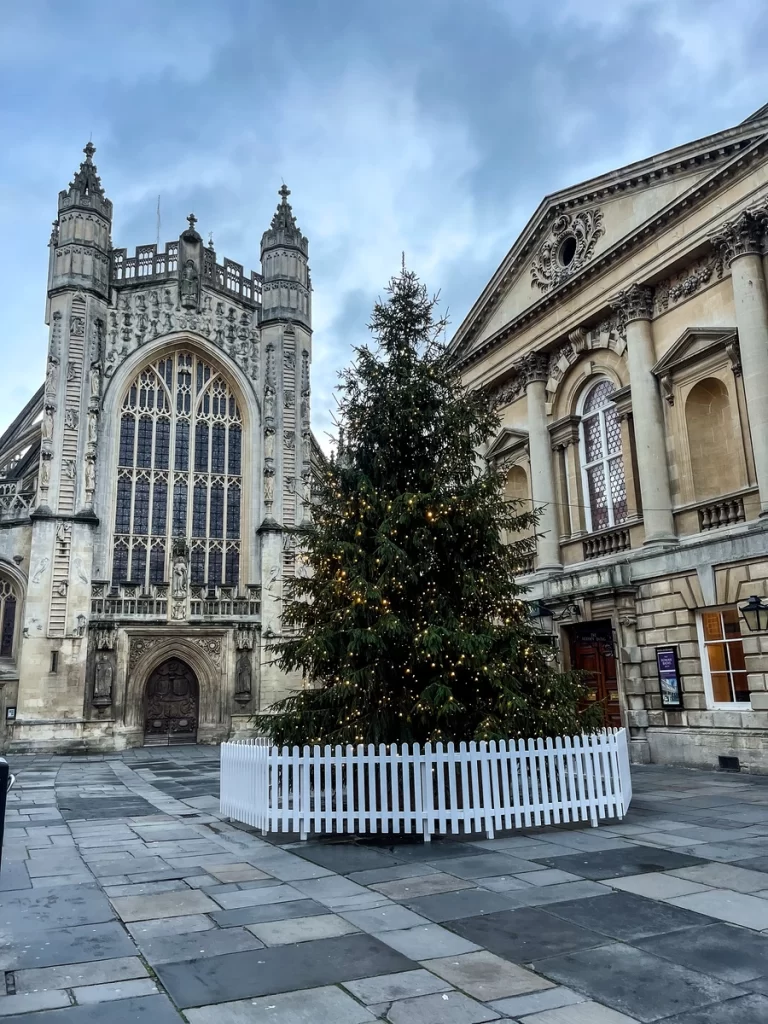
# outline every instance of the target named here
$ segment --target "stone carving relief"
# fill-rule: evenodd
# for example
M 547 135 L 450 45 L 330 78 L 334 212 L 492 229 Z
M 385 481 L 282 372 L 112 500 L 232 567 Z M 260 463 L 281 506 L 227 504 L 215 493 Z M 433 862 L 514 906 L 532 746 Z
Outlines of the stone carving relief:
M 165 636 L 141 637 L 134 637 L 130 638 L 129 656 L 128 660 L 129 670 L 135 667 L 142 657 L 157 646 L 164 643 L 168 643 L 173 637 Z M 193 644 L 217 663 L 220 659 L 222 650 L 222 641 L 220 637 L 189 637 L 183 642 Z
M 88 584 L 89 580 L 83 564 L 82 558 L 78 554 L 73 561 L 73 569 L 79 581 L 85 584 Z
M 76 464 L 74 459 L 64 459 L 62 464 L 65 477 L 74 480 L 76 476 Z
M 49 355 L 48 360 L 45 385 L 45 395 L 46 399 L 51 399 L 56 395 L 59 361 L 57 357 L 53 355 Z
M 98 650 L 113 650 L 115 647 L 117 630 L 112 624 L 103 624 L 95 628 L 95 645 Z
M 76 380 L 78 375 L 77 370 L 78 372 L 77 362 L 68 362 L 66 372 L 66 378 L 68 382 L 72 382 Z
M 220 300 L 204 290 L 200 291 L 198 282 L 183 278 L 179 285 L 173 284 L 135 292 L 125 292 L 120 295 L 117 307 L 110 310 L 105 340 L 105 374 L 110 377 L 121 361 L 145 344 L 167 334 L 183 331 L 190 331 L 209 339 L 233 358 L 252 379 L 258 379 L 258 326 L 256 314 Z M 197 297 L 193 299 L 193 284 Z
M 35 584 L 39 584 L 50 562 L 49 557 L 43 557 L 38 563 L 36 568 L 31 578 L 31 582 Z
M 688 298 L 707 285 L 723 279 L 724 265 L 722 252 L 716 251 L 699 260 L 679 273 L 657 284 L 655 288 L 654 310 L 657 315 L 664 312 L 670 307 Z
M 85 500 L 88 507 L 92 506 L 95 489 L 95 460 L 93 455 L 87 455 L 85 462 L 84 476 L 85 492 Z
M 254 646 L 254 628 L 252 624 L 245 624 L 237 628 L 235 632 L 235 641 L 237 650 L 252 650 Z
M 73 630 L 73 635 L 77 637 L 85 637 L 87 626 L 87 620 L 85 614 L 78 614 L 76 617 L 76 624 Z
M 568 278 L 582 269 L 592 256 L 598 240 L 604 233 L 602 212 L 597 208 L 570 213 L 561 213 L 554 220 L 531 265 L 531 285 L 545 291 L 555 288 Z
M 85 317 L 81 315 L 72 314 L 70 318 L 70 337 L 83 337 L 85 333 Z
M 65 412 L 64 424 L 65 428 L 75 430 L 77 429 L 79 416 L 77 411 L 71 407 L 64 410 Z

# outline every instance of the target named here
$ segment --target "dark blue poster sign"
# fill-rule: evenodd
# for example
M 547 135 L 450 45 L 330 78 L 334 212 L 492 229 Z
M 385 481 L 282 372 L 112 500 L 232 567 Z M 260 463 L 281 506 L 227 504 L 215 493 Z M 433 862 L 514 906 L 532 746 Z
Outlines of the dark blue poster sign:
M 678 664 L 677 651 L 676 647 L 656 647 L 656 658 L 662 706 L 665 710 L 681 709 L 683 705 L 681 684 Z

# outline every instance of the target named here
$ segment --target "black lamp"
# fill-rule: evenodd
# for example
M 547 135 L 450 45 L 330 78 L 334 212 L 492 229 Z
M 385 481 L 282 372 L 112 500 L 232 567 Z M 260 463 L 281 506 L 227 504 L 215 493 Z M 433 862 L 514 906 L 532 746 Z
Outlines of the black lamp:
M 768 604 L 764 603 L 763 599 L 756 595 L 752 595 L 748 600 L 746 604 L 740 607 L 739 610 L 750 632 L 763 632 L 768 631 Z
M 544 634 L 552 634 L 555 620 L 555 614 L 553 610 L 542 601 L 537 601 L 532 603 L 530 617 L 537 620 L 540 628 Z

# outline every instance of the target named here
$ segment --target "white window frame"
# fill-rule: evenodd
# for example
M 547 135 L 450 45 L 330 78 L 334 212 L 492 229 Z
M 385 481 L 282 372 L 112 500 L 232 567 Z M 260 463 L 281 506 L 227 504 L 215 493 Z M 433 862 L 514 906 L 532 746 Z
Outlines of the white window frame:
M 579 420 L 579 459 L 582 482 L 582 492 L 584 496 L 585 516 L 587 532 L 597 532 L 614 528 L 618 525 L 615 519 L 609 469 L 610 463 L 618 458 L 623 460 L 624 455 L 623 449 L 613 455 L 608 455 L 607 433 L 605 423 L 605 411 L 611 407 L 615 407 L 615 403 L 611 401 L 604 406 L 587 415 L 588 418 L 599 417 L 603 457 L 587 463 L 587 447 L 584 426 L 584 409 L 588 399 L 597 386 L 606 381 L 615 386 L 613 381 L 609 377 L 602 376 L 593 378 L 580 397 L 577 409 Z M 604 471 L 608 517 L 609 521 L 606 527 L 593 527 L 588 470 L 602 464 Z M 626 472 L 624 478 L 626 490 Z
M 696 621 L 700 658 L 705 689 L 705 696 L 708 710 L 752 711 L 751 702 L 736 701 L 728 702 L 721 702 L 715 701 L 708 655 L 706 648 L 709 643 L 722 642 L 729 643 L 734 641 L 715 641 L 709 642 L 705 640 L 703 626 L 703 615 L 710 613 L 721 613 L 726 610 L 733 611 L 735 606 L 731 605 L 719 605 L 719 606 L 703 608 L 696 612 Z

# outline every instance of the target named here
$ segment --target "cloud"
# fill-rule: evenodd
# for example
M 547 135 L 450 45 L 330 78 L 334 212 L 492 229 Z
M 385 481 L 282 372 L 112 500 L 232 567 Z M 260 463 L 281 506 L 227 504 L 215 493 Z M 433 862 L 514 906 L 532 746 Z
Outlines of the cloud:
M 218 253 L 258 270 L 260 237 L 272 216 L 281 179 L 288 183 L 298 222 L 309 237 L 314 289 L 313 417 L 319 435 L 329 427 L 336 371 L 349 360 L 350 346 L 366 340 L 371 306 L 399 265 L 402 252 L 448 309 L 455 329 L 544 194 L 737 122 L 768 99 L 768 69 L 764 57 L 768 7 L 743 0 L 561 0 L 546 6 L 535 0 L 391 0 L 386 6 L 372 0 L 314 1 L 172 0 L 160 5 L 138 0 L 128 9 L 73 0 L 64 7 L 50 0 L 8 8 L 0 50 L 0 87 L 6 100 L 0 118 L 6 144 L 0 156 L 5 244 L 0 251 L 0 279 L 4 286 L 0 430 L 9 422 L 42 378 L 47 334 L 42 321 L 49 232 L 58 190 L 69 182 L 91 130 L 104 185 L 115 206 L 114 245 L 131 247 L 155 239 L 157 197 L 161 194 L 161 240 L 177 237 L 192 209 L 205 237 L 212 230 Z

